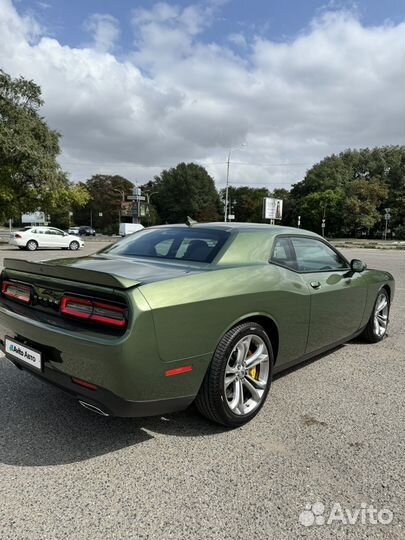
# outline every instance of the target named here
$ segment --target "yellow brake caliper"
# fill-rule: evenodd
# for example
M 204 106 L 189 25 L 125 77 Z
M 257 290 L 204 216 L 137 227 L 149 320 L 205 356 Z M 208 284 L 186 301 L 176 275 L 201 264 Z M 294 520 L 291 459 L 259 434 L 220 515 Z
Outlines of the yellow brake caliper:
M 256 365 L 249 370 L 248 371 L 249 376 L 257 380 L 259 379 L 259 370 Z M 251 356 L 251 355 L 252 354 L 248 355 Z

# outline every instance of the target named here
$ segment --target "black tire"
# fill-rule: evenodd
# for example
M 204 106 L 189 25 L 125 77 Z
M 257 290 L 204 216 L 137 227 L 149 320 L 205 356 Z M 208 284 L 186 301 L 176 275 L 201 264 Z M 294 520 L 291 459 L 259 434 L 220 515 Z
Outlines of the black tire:
M 80 246 L 79 242 L 74 240 L 75 241 L 70 242 L 69 246 L 69 250 L 76 251 L 80 248 Z
M 34 251 L 37 250 L 38 246 L 38 243 L 34 240 L 29 240 L 26 245 L 26 249 L 30 251 Z
M 270 388 L 272 376 L 274 359 L 272 347 L 268 336 L 263 327 L 256 323 L 248 321 L 240 324 L 228 331 L 223 337 L 218 345 L 203 381 L 202 385 L 196 398 L 195 403 L 200 413 L 207 418 L 222 425 L 233 428 L 241 426 L 253 419 L 259 412 L 266 400 Z M 256 335 L 260 337 L 266 345 L 269 359 L 268 365 L 269 369 L 267 383 L 260 401 L 256 408 L 249 413 L 243 415 L 234 413 L 228 405 L 228 399 L 225 393 L 225 385 L 224 380 L 227 363 L 235 346 L 243 337 L 250 335 Z
M 361 335 L 362 338 L 369 343 L 376 343 L 382 341 L 386 335 L 386 331 L 388 324 L 389 318 L 390 302 L 390 298 L 387 290 L 384 288 L 378 292 L 369 321 L 368 321 L 367 325 Z M 386 328 L 384 334 L 379 334 L 376 330 L 375 323 L 375 319 L 377 304 L 379 303 L 382 296 L 385 296 L 387 303 L 387 313 Z

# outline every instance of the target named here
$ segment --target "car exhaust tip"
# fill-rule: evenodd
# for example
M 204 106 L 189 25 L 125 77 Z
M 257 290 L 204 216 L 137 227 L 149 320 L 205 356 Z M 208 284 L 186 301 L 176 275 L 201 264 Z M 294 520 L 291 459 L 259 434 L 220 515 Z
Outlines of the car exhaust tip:
M 102 416 L 107 417 L 110 415 L 98 407 L 96 406 L 81 400 L 79 400 L 79 404 L 83 407 L 93 412 Z

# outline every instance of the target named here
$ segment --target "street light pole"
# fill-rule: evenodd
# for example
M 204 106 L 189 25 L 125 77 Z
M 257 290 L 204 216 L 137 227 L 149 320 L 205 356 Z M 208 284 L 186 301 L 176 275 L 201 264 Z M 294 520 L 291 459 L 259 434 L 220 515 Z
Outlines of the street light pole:
M 228 213 L 229 185 L 229 181 L 230 161 L 232 149 L 230 149 L 228 154 L 227 165 L 226 183 L 225 198 L 225 205 L 224 222 L 228 222 Z
M 226 182 L 225 197 L 225 207 L 224 218 L 224 222 L 228 222 L 228 217 L 229 211 L 228 213 L 229 199 L 229 181 L 230 163 L 232 151 L 234 149 L 230 148 L 228 153 L 227 164 Z M 247 142 L 245 142 L 240 145 L 242 147 L 246 146 Z

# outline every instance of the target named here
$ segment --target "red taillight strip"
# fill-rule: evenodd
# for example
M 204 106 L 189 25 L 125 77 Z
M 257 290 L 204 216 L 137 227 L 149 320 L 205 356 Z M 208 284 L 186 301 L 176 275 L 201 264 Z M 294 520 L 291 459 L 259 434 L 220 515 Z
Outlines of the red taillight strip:
M 97 386 L 93 384 L 75 377 L 72 377 L 71 379 L 74 384 L 76 384 L 93 391 L 97 390 Z
M 25 303 L 30 303 L 31 297 L 31 289 L 29 286 L 15 282 L 3 281 L 1 289 L 2 294 L 7 297 L 12 299 L 19 300 Z M 11 287 L 22 293 L 25 292 L 25 295 L 10 292 L 7 290 Z
M 124 327 L 127 323 L 127 319 L 125 315 L 127 309 L 113 305 L 100 302 L 94 300 L 71 296 L 63 296 L 60 302 L 60 310 L 62 314 L 93 321 L 120 327 Z M 94 313 L 94 308 L 98 308 L 117 313 L 121 313 L 124 317 L 121 319 L 115 319 L 106 315 L 99 315 Z M 91 312 L 87 313 L 83 313 L 69 306 L 69 303 L 82 305 L 91 308 Z
M 92 308 L 93 304 L 92 301 L 83 298 L 67 296 L 63 296 L 60 302 L 60 311 L 64 314 L 70 315 L 81 318 L 89 319 L 92 313 L 82 313 L 73 309 L 68 307 L 69 302 L 82 305 L 86 305 Z
M 192 365 L 186 365 L 188 366 L 184 366 L 167 370 L 164 372 L 165 376 L 171 376 L 176 375 L 187 372 L 192 371 Z

